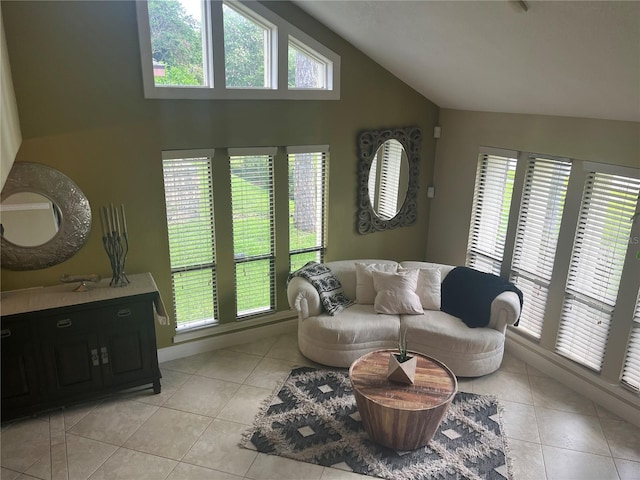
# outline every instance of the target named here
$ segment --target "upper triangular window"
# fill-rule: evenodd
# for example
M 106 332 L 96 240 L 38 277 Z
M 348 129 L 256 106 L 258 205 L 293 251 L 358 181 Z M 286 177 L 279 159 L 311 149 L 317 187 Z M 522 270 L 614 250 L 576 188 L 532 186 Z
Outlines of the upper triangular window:
M 320 54 L 296 39 L 290 35 L 288 49 L 288 87 L 291 89 L 326 89 L 328 82 L 328 73 L 331 62 L 329 61 Z

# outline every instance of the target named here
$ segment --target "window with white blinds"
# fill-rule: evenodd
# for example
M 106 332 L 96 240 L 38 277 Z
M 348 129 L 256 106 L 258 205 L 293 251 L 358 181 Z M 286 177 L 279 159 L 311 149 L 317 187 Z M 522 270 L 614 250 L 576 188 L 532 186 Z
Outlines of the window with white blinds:
M 624 367 L 621 380 L 623 384 L 640 393 L 640 291 L 637 299 L 632 329 L 626 354 Z
M 319 149 L 291 147 L 287 148 L 288 158 L 289 198 L 289 249 L 290 271 L 292 272 L 300 268 L 310 261 L 322 262 L 324 255 L 326 226 L 325 221 L 326 163 L 328 153 L 326 147 Z
M 600 372 L 606 349 L 612 314 L 616 305 L 617 295 L 632 224 L 630 220 L 636 209 L 640 187 L 640 179 L 595 172 L 588 175 L 584 189 L 581 209 L 574 242 L 556 348 L 557 352 L 596 371 Z
M 194 151 L 190 152 L 163 152 L 163 170 L 174 306 L 177 330 L 216 323 L 216 275 L 214 233 L 213 198 L 211 162 L 213 151 Z
M 564 207 L 571 168 L 569 161 L 531 155 L 528 160 L 527 169 L 518 222 L 514 251 L 511 265 L 510 280 L 522 290 L 524 299 L 519 328 L 536 338 L 540 338 L 545 314 L 548 292 L 554 265 L 556 249 Z
M 267 152 L 250 149 L 229 149 L 229 157 L 231 176 L 231 193 L 236 295 L 236 316 L 240 318 L 274 310 L 274 260 L 274 214 L 273 157 L 275 150 Z
M 499 275 L 502 263 L 517 162 L 517 155 L 514 151 L 513 156 L 503 156 L 481 153 L 479 157 L 474 193 L 470 229 L 467 252 L 466 265 L 482 271 Z

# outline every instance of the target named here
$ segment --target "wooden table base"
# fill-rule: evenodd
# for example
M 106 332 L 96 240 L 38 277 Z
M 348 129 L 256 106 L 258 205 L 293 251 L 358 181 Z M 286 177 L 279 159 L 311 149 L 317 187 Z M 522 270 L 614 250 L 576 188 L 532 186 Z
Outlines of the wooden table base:
M 388 357 L 394 350 L 382 350 L 365 355 L 353 363 L 349 372 L 358 409 L 366 431 L 372 440 L 382 445 L 398 450 L 411 450 L 424 446 L 431 440 L 457 391 L 457 380 L 451 371 L 443 364 L 432 358 L 415 353 L 418 358 L 414 385 L 410 385 L 393 382 L 387 379 Z

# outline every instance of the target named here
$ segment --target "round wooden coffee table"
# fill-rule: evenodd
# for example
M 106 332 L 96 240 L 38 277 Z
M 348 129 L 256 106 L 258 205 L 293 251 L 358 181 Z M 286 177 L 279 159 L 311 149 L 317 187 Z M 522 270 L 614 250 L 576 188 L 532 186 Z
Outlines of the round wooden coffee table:
M 430 357 L 413 352 L 409 353 L 418 357 L 414 384 L 405 384 L 389 381 L 387 375 L 389 356 L 398 350 L 380 350 L 362 356 L 351 365 L 349 373 L 359 413 L 366 431 L 373 441 L 396 450 L 412 450 L 425 445 L 431 440 L 457 391 L 457 380 L 454 374 L 442 363 Z

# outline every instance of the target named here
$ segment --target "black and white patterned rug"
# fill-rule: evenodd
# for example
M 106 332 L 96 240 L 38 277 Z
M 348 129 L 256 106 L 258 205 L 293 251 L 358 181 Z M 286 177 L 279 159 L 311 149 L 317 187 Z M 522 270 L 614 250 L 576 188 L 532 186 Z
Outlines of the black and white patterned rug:
M 294 369 L 256 417 L 252 429 L 244 434 L 241 446 L 261 452 L 325 466 L 393 480 L 447 480 L 451 479 L 480 480 L 499 480 L 512 478 L 508 449 L 501 418 L 501 408 L 495 397 L 459 392 L 452 402 L 445 417 L 431 442 L 427 446 L 411 451 L 396 451 L 371 442 L 360 420 L 347 371 L 339 371 L 303 367 Z

